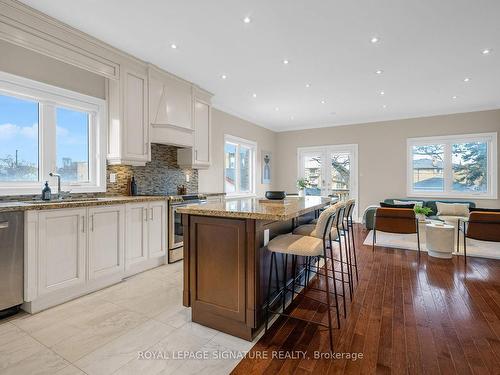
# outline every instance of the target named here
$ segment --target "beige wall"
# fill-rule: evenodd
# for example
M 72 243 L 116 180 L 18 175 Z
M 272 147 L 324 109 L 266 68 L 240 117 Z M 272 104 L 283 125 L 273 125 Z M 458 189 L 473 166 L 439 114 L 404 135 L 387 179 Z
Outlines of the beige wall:
M 271 190 L 276 180 L 276 159 L 275 141 L 276 133 L 234 116 L 213 108 L 212 115 L 212 127 L 211 134 L 212 138 L 211 147 L 211 165 L 209 169 L 199 171 L 199 192 L 224 192 L 223 179 L 224 153 L 224 135 L 227 134 L 253 141 L 257 143 L 256 166 L 256 192 L 258 196 L 263 196 L 266 190 Z M 261 150 L 273 152 L 272 171 L 272 185 L 261 185 Z
M 0 39 L 0 71 L 6 72 L 63 88 L 95 97 L 101 98 L 105 98 L 105 78 L 96 74 L 87 71 L 60 61 L 4 41 Z
M 478 112 L 383 122 L 364 124 L 293 131 L 278 133 L 276 140 L 276 151 L 273 158 L 279 161 L 277 172 L 276 188 L 288 191 L 296 191 L 295 184 L 297 176 L 297 147 L 345 144 L 358 144 L 359 161 L 359 197 L 361 214 L 366 206 L 377 203 L 385 198 L 396 197 L 406 197 L 406 139 L 410 137 L 418 137 L 474 133 L 491 132 L 500 132 L 500 110 Z M 500 208 L 500 199 L 493 200 L 480 200 L 476 201 L 481 207 L 489 207 Z

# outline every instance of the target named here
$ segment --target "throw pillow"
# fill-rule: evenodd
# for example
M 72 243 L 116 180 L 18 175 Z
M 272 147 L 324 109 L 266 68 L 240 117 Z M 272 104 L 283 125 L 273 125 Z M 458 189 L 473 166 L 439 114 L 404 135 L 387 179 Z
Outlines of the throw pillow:
M 400 208 L 413 209 L 415 205 L 415 204 L 412 203 L 408 204 L 389 204 L 384 202 L 380 202 L 380 207 L 385 208 Z
M 413 204 L 414 206 L 418 206 L 422 207 L 423 206 L 423 202 L 421 201 L 409 201 L 393 200 L 394 204 L 397 205 L 404 205 Z
M 452 216 L 467 217 L 469 212 L 469 203 L 452 203 L 436 202 L 437 210 L 437 216 Z

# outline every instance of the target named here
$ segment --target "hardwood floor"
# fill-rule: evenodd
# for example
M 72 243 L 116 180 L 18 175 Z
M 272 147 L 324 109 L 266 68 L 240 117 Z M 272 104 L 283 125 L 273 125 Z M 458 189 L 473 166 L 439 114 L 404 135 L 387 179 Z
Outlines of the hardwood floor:
M 353 302 L 349 306 L 347 320 L 341 319 L 341 329 L 334 330 L 336 353 L 360 353 L 361 358 L 355 360 L 343 358 L 339 359 L 315 358 L 315 353 L 328 353 L 328 333 L 325 328 L 293 319 L 279 318 L 234 370 L 232 374 L 378 374 L 500 374 L 500 261 L 478 258 L 469 258 L 466 266 L 463 257 L 455 257 L 451 260 L 431 258 L 424 251 L 419 262 L 416 252 L 378 247 L 373 254 L 371 247 L 362 245 L 367 233 L 359 224 L 356 228 L 356 239 L 359 268 L 359 283 L 355 288 Z M 326 321 L 325 307 L 316 302 L 303 298 L 289 307 L 292 315 Z M 278 358 L 293 353 L 300 358 Z M 303 358 L 297 351 L 306 352 Z

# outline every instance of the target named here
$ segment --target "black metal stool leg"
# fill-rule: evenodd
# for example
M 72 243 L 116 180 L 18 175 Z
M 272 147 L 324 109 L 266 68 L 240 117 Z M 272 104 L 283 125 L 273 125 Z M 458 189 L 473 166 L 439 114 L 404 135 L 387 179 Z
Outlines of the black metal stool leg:
M 283 294 L 282 309 L 284 313 L 286 306 L 287 282 L 287 270 L 288 258 L 288 254 L 283 254 L 283 261 L 284 259 L 283 266 Z
M 356 281 L 359 282 L 358 270 L 357 261 L 356 251 L 355 240 L 354 227 L 353 229 L 352 218 L 351 220 L 351 225 L 350 223 L 351 229 L 351 233 L 353 250 L 354 260 L 354 264 L 356 276 Z
M 293 301 L 295 294 L 296 277 L 297 273 L 297 265 L 298 257 L 297 255 L 293 255 L 292 260 L 292 272 L 293 276 L 292 283 L 292 301 Z
M 327 261 L 328 260 L 326 247 L 323 240 L 323 249 L 325 261 L 325 273 L 326 295 L 327 306 L 328 322 L 329 338 L 330 344 L 330 348 L 332 352 L 334 351 L 333 338 L 333 334 L 332 330 L 333 328 L 332 324 L 331 311 L 330 292 L 329 285 L 328 266 Z M 335 278 L 333 278 L 333 282 L 335 283 Z
M 346 300 L 345 286 L 344 271 L 344 264 L 342 252 L 342 248 L 340 234 L 339 235 L 339 242 L 338 240 L 339 246 L 339 253 L 340 263 L 341 271 L 340 269 L 341 275 L 342 286 L 343 304 L 344 318 L 346 318 L 347 317 Z M 334 270 L 333 274 L 335 275 L 335 270 L 333 261 L 332 259 L 332 269 Z M 332 256 L 333 254 L 333 247 L 332 249 Z M 333 259 L 333 255 L 332 258 Z

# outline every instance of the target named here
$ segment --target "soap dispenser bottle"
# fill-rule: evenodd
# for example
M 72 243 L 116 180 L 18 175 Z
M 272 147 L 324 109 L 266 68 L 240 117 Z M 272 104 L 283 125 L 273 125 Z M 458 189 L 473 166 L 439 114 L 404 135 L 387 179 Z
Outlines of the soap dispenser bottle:
M 45 185 L 42 191 L 42 200 L 51 200 L 51 190 L 49 186 L 48 181 L 47 182 L 46 180 Z
M 135 176 L 132 176 L 130 184 L 130 192 L 132 196 L 136 196 L 138 194 L 138 190 L 137 185 L 135 180 Z

